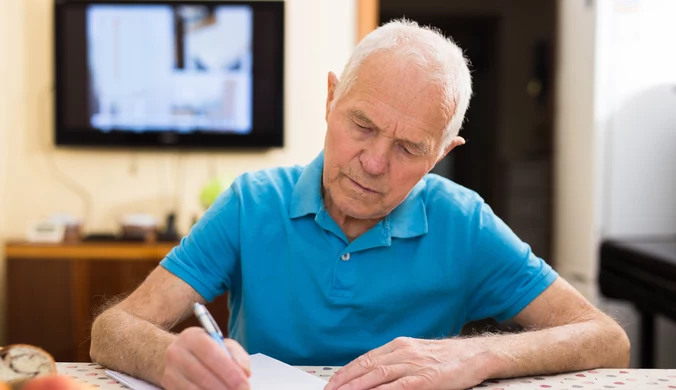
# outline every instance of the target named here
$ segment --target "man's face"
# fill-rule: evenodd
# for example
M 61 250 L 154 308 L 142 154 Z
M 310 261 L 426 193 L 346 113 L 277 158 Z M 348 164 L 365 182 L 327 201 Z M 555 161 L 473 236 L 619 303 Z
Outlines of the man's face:
M 333 74 L 329 74 L 329 92 L 327 100 L 327 133 L 325 143 L 323 181 L 324 189 L 334 205 L 345 215 L 359 219 L 383 218 L 405 199 L 412 189 L 450 149 L 441 151 L 443 131 L 455 107 L 445 107 L 442 103 L 442 88 L 427 81 L 424 74 L 412 65 L 404 64 L 390 53 L 378 53 L 367 58 L 358 71 L 357 79 L 348 93 L 340 97 L 333 108 L 334 92 L 338 81 Z

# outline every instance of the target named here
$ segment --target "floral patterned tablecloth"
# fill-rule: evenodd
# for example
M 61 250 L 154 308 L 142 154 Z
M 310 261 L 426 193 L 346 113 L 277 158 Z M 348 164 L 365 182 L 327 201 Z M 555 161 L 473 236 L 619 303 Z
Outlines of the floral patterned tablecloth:
M 474 389 L 497 390 L 541 390 L 545 389 L 554 390 L 605 390 L 609 389 L 628 390 L 641 390 L 676 389 L 676 370 L 655 370 L 633 369 L 620 370 L 614 369 L 601 369 L 550 376 L 512 379 L 506 380 L 492 380 L 479 385 Z M 58 371 L 63 375 L 69 376 L 82 383 L 86 383 L 97 389 L 124 389 L 128 388 L 122 385 L 106 376 L 104 368 L 94 363 L 57 363 Z M 297 367 L 307 372 L 327 380 L 332 376 L 339 367 L 323 367 Z

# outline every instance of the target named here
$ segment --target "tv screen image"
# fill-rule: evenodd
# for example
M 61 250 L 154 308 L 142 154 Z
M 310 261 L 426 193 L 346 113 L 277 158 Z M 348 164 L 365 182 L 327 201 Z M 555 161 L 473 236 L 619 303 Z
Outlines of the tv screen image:
M 89 85 L 91 97 L 89 109 L 92 127 L 102 131 L 117 129 L 127 131 L 161 131 L 169 129 L 184 132 L 202 131 L 250 133 L 252 125 L 251 93 L 252 85 L 252 11 L 248 6 L 232 7 L 179 6 L 118 6 L 96 5 L 87 9 L 88 68 L 91 81 Z M 179 19 L 180 28 L 175 28 L 175 19 Z
M 158 2 L 123 2 L 70 0 L 57 3 L 56 16 L 56 142 L 60 145 L 209 147 L 264 147 L 283 146 L 283 2 Z

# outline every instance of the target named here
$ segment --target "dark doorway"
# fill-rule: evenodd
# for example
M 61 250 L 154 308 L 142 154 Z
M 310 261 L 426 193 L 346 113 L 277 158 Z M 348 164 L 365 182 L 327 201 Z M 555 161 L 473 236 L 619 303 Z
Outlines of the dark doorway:
M 479 193 L 493 209 L 538 256 L 551 263 L 553 156 L 553 74 L 552 65 L 556 26 L 556 2 L 552 0 L 454 0 L 450 1 L 422 0 L 380 0 L 380 24 L 395 18 L 405 17 L 421 24 L 435 27 L 454 40 L 464 51 L 471 63 L 474 93 L 461 135 L 469 141 L 452 152 L 432 171 Z
M 456 43 L 462 47 L 471 63 L 474 96 L 460 135 L 467 139 L 467 144 L 457 149 L 436 166 L 432 172 L 452 179 L 457 183 L 477 191 L 500 215 L 503 211 L 498 192 L 498 184 L 494 179 L 496 175 L 498 118 L 497 114 L 498 104 L 496 90 L 498 79 L 497 54 L 497 29 L 498 19 L 493 17 L 479 17 L 459 18 L 433 16 L 419 22 L 437 27 L 447 36 L 451 36 Z

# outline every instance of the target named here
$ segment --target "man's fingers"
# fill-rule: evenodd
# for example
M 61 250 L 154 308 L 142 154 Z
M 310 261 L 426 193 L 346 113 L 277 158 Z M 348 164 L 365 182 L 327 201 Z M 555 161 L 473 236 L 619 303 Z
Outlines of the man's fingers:
M 192 346 L 190 350 L 194 355 L 208 370 L 219 378 L 221 382 L 225 384 L 227 388 L 240 390 L 245 389 L 249 389 L 248 376 L 245 371 L 238 362 L 228 356 L 226 351 L 215 341 L 208 336 L 206 332 L 196 332 L 191 342 Z
M 384 365 L 379 365 L 370 371 L 361 376 L 349 381 L 349 390 L 366 390 L 373 389 L 380 385 L 392 382 L 407 374 L 407 367 L 403 364 L 388 365 L 382 364 Z M 343 390 L 340 386 L 337 390 Z
M 181 373 L 184 380 L 195 386 L 196 389 L 203 389 L 201 390 L 224 388 L 225 382 L 214 373 L 213 373 L 206 367 L 193 355 L 187 352 L 184 357 Z
M 163 388 L 167 390 L 201 390 L 197 386 L 193 384 L 187 379 L 177 370 L 170 370 L 163 378 L 162 382 L 160 383 Z
M 424 390 L 431 389 L 431 384 L 424 377 L 418 376 L 404 376 L 392 382 L 375 387 L 374 390 L 410 390 L 408 389 Z
M 387 374 L 386 369 L 380 368 L 383 366 L 397 366 L 403 361 L 410 360 L 406 358 L 412 352 L 411 348 L 415 346 L 415 340 L 408 337 L 399 337 L 394 340 L 361 356 L 339 370 L 333 375 L 325 389 L 326 390 L 334 390 L 338 389 L 342 386 L 375 370 L 381 370 L 381 372 L 373 374 L 377 377 L 379 375 Z
M 225 339 L 224 342 L 235 360 L 244 370 L 247 376 L 251 376 L 250 360 L 250 356 L 239 343 L 231 339 Z
M 333 375 L 325 389 L 328 390 L 335 390 L 354 379 L 362 376 L 371 371 L 380 365 L 386 364 L 393 359 L 389 356 L 395 347 L 391 342 L 385 345 L 368 352 L 365 354 L 354 360 L 344 367 L 340 369 Z

